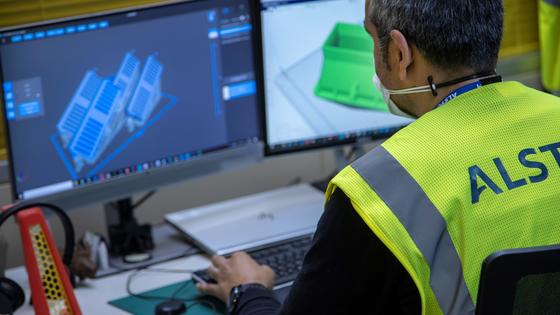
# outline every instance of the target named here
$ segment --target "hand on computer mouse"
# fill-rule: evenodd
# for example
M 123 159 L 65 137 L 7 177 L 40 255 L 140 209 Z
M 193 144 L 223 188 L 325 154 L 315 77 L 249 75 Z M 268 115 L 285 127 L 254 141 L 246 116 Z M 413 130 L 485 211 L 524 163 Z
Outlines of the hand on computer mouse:
M 221 256 L 213 256 L 211 265 L 208 270 L 210 276 L 216 280 L 217 284 L 205 283 L 197 283 L 198 290 L 204 293 L 212 295 L 225 302 L 228 300 L 230 292 L 232 288 L 241 284 L 252 283 L 258 283 L 270 289 L 274 286 L 275 275 L 273 270 L 269 267 L 265 265 L 260 265 L 245 252 L 234 253 L 230 258 L 225 258 Z

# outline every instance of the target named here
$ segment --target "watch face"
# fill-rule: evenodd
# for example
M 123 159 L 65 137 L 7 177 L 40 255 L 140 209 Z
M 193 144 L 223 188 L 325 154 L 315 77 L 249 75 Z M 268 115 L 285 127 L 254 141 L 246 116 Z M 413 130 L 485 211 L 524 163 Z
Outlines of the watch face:
M 240 287 L 243 285 L 238 285 L 231 290 L 227 305 L 228 310 L 228 314 L 232 314 L 234 311 L 236 307 L 242 292 Z
M 228 314 L 232 314 L 234 312 L 241 297 L 246 290 L 253 287 L 256 288 L 265 288 L 262 284 L 256 283 L 248 283 L 246 284 L 242 284 L 235 287 L 231 289 L 230 294 L 228 301 Z

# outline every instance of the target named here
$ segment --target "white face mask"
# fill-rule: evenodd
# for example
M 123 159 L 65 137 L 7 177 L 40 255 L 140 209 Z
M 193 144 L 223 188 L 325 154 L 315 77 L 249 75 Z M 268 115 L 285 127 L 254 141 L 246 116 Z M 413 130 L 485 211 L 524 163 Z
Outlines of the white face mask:
M 382 94 L 384 100 L 388 106 L 389 112 L 395 115 L 411 119 L 418 119 L 415 117 L 402 111 L 392 100 L 390 97 L 391 94 L 410 94 L 422 92 L 426 92 L 418 90 L 425 87 L 420 87 L 416 88 L 400 90 L 389 90 L 384 87 L 376 73 L 372 79 L 372 81 Z M 427 91 L 431 91 L 430 87 L 427 85 Z
M 427 78 L 429 84 L 427 85 L 404 89 L 394 90 L 386 89 L 376 74 L 373 76 L 372 81 L 382 94 L 384 99 L 388 106 L 389 112 L 395 115 L 412 119 L 418 119 L 404 112 L 391 100 L 390 95 L 425 93 L 431 92 L 434 97 L 438 95 L 436 91 L 440 88 L 451 86 L 474 79 L 479 79 L 479 87 L 482 80 L 492 80 L 492 82 L 501 82 L 501 77 L 495 71 L 488 71 L 475 74 L 469 75 L 442 83 L 434 84 L 432 75 Z

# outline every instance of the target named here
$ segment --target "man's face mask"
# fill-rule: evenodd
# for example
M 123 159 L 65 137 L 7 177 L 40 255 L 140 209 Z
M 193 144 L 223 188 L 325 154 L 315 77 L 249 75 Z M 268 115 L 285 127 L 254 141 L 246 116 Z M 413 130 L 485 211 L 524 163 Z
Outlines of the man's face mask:
M 372 81 L 382 94 L 385 102 L 388 106 L 389 112 L 395 115 L 411 119 L 415 119 L 417 118 L 406 113 L 399 108 L 393 101 L 390 97 L 391 94 L 411 94 L 410 89 L 400 90 L 389 90 L 384 87 L 376 73 L 372 79 Z M 428 86 L 428 92 L 430 89 Z M 418 92 L 412 92 L 415 93 L 420 93 Z M 420 92 L 425 92 L 424 90 Z
M 421 86 L 397 90 L 386 89 L 379 79 L 376 73 L 371 80 L 374 84 L 381 92 L 390 112 L 396 115 L 412 119 L 416 119 L 418 118 L 404 112 L 391 100 L 390 95 L 400 95 L 407 94 L 426 93 L 431 92 L 433 96 L 437 96 L 438 94 L 437 90 L 439 89 L 475 79 L 485 80 L 492 79 L 501 81 L 501 77 L 494 71 L 488 71 L 486 72 L 478 73 L 441 83 L 435 84 L 432 76 L 428 76 L 427 81 L 428 85 Z

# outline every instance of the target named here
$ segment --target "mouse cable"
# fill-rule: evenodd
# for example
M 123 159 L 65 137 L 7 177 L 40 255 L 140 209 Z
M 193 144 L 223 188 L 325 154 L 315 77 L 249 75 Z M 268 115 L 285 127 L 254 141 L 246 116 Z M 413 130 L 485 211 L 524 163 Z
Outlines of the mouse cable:
M 215 304 L 209 301 L 202 300 L 199 298 L 186 299 L 184 298 L 177 298 L 177 295 L 189 285 L 191 279 L 183 281 L 185 282 L 175 290 L 171 297 L 167 296 L 162 296 L 150 295 L 138 293 L 133 292 L 131 287 L 132 281 L 135 277 L 146 271 L 150 272 L 173 273 L 193 273 L 195 270 L 177 269 L 173 269 L 150 267 L 141 268 L 134 271 L 128 276 L 126 286 L 126 290 L 128 295 L 144 300 L 176 300 L 181 301 L 187 303 L 192 302 L 187 307 L 187 313 L 190 308 L 196 305 L 206 305 L 212 309 L 212 314 L 216 313 L 217 309 Z

